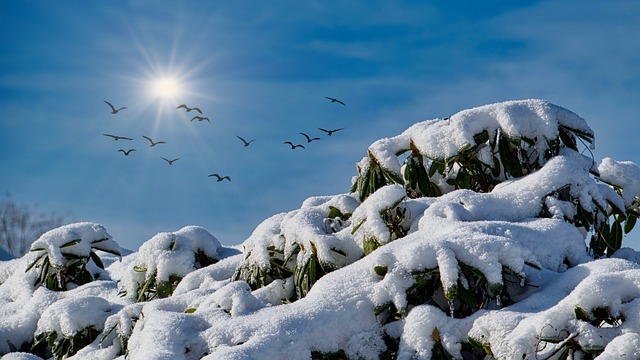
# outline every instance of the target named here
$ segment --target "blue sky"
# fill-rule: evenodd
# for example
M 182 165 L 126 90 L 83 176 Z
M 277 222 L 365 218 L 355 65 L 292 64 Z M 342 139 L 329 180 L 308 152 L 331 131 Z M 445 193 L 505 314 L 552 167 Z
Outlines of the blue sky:
M 415 122 L 445 116 L 470 107 L 511 99 L 542 98 L 582 115 L 596 132 L 596 161 L 606 156 L 640 163 L 637 138 L 640 133 L 640 2 L 634 1 L 555 1 L 421 1 L 304 1 L 216 1 L 0 2 L 0 191 L 9 193 L 18 203 L 37 204 L 40 210 L 71 214 L 68 219 L 102 223 L 121 246 L 133 249 L 159 231 L 173 231 L 190 224 L 204 226 L 225 244 L 240 244 L 262 220 L 276 213 L 297 209 L 306 197 L 348 192 L 357 161 L 366 155 L 366 147 L 379 138 L 396 135 Z M 183 93 L 173 99 L 153 98 L 150 83 L 167 75 L 181 80 Z M 190 121 L 192 115 L 174 109 L 180 103 L 200 107 L 213 123 Z M 323 138 L 302 149 L 291 150 L 283 141 L 305 142 L 299 131 Z M 129 108 L 113 116 L 103 100 Z M 232 182 L 217 182 L 206 175 L 215 172 L 232 177 Z M 316 128 L 346 128 L 328 138 Z M 133 137 L 134 141 L 112 141 L 102 133 Z M 142 135 L 167 142 L 151 149 Z M 235 135 L 257 140 L 245 148 Z M 116 151 L 121 148 L 137 148 L 128 158 Z M 348 106 L 330 103 L 324 96 L 341 98 Z M 640 250 L 640 234 L 627 242 Z M 161 157 L 182 159 L 169 166 Z

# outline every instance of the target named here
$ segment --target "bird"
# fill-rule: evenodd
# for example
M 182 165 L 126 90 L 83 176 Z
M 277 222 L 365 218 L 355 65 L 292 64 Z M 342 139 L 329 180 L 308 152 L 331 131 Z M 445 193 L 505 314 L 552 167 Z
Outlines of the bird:
M 299 133 L 301 134 L 306 138 L 308 143 L 309 143 L 315 140 L 319 140 L 321 139 L 317 137 L 311 138 L 306 134 L 302 132 Z
M 211 123 L 211 122 L 208 117 L 195 116 L 195 117 L 190 120 L 192 121 L 196 120 L 200 121 L 200 122 L 205 120 Z
M 326 133 L 327 133 L 328 136 L 330 136 L 335 132 L 345 129 L 346 128 L 340 128 L 331 130 L 327 130 L 322 128 L 316 128 L 318 129 Z
M 112 110 L 111 114 L 117 114 L 120 110 L 127 109 L 127 107 L 121 107 L 117 109 L 109 102 L 105 100 L 103 100 Z
M 107 134 L 102 134 L 105 136 L 109 137 L 114 138 L 115 141 L 120 140 L 133 140 L 132 138 L 124 137 L 115 135 Z
M 163 157 L 161 158 L 166 161 L 167 161 L 169 165 L 172 165 L 173 163 L 174 162 L 180 159 L 181 158 L 177 158 L 172 160 L 167 159 Z
M 167 143 L 163 141 L 159 141 L 155 142 L 149 137 L 143 135 L 142 137 L 146 139 L 150 142 L 150 147 L 153 147 L 159 144 L 163 144 Z
M 185 112 L 195 111 L 200 112 L 198 113 L 203 114 L 201 110 L 202 109 L 196 108 L 198 107 L 190 108 L 185 104 L 182 104 L 175 108 L 178 109 L 183 108 L 187 111 Z
M 291 141 L 287 141 L 283 143 L 288 144 L 291 146 L 291 149 L 296 149 L 294 148 L 300 147 L 304 149 L 306 148 L 302 145 L 300 144 L 296 144 L 294 145 Z
M 343 102 L 335 98 L 329 97 L 325 97 L 325 98 L 330 100 L 332 104 L 333 103 L 338 103 L 344 105 L 342 106 L 346 106 L 347 105 Z
M 248 147 L 252 142 L 256 140 L 257 139 L 253 139 L 247 142 L 244 138 L 241 137 L 236 135 L 237 138 L 241 140 L 244 144 L 245 147 Z
M 226 179 L 229 181 L 231 181 L 231 180 L 230 176 L 225 176 L 223 177 L 216 173 L 211 174 L 207 176 L 209 177 L 216 177 L 218 182 L 220 182 Z
M 135 149 L 130 149 L 126 151 L 123 149 L 119 149 L 118 152 L 123 152 L 125 156 L 129 156 L 132 151 L 138 151 Z

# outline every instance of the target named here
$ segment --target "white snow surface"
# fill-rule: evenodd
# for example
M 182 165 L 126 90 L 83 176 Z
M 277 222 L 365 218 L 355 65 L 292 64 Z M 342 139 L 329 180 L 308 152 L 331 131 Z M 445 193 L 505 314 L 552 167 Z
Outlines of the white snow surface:
M 544 147 L 547 141 L 558 137 L 558 126 L 562 125 L 589 135 L 593 136 L 593 132 L 584 119 L 568 110 L 540 99 L 510 101 L 486 105 L 461 111 L 446 119 L 439 119 L 429 120 L 415 124 L 399 135 L 391 138 L 384 138 L 375 142 L 369 147 L 369 151 L 383 167 L 398 174 L 400 173 L 400 165 L 396 154 L 401 150 L 408 150 L 412 141 L 421 154 L 432 159 L 446 159 L 456 154 L 465 146 L 475 144 L 474 136 L 485 130 L 492 135 L 498 128 L 511 138 L 519 138 L 538 139 L 540 145 Z M 546 148 L 541 148 L 538 156 L 542 157 Z
M 100 280 L 57 293 L 35 285 L 35 271 L 24 272 L 35 256 L 0 262 L 0 355 L 7 359 L 40 359 L 19 350 L 27 349 L 35 334 L 54 331 L 71 337 L 91 325 L 102 334 L 70 359 L 124 359 L 122 344 L 128 345 L 127 359 L 310 359 L 313 352 L 331 353 L 342 351 L 351 359 L 377 359 L 386 348 L 384 334 L 399 340 L 398 359 L 430 359 L 435 346 L 439 346 L 455 358 L 461 358 L 462 345 L 471 339 L 487 346 L 498 359 L 546 358 L 561 348 L 566 341 L 601 352 L 597 359 L 639 359 L 640 355 L 640 257 L 634 249 L 620 249 L 613 258 L 594 260 L 586 253 L 585 234 L 564 219 L 572 218 L 574 206 L 556 195 L 557 190 L 570 186 L 572 197 L 588 211 L 612 203 L 623 208 L 640 195 L 637 165 L 605 158 L 599 168 L 603 181 L 624 188 L 623 198 L 588 174 L 593 160 L 566 149 L 529 175 L 503 183 L 487 194 L 458 189 L 436 198 L 409 199 L 401 185 L 384 186 L 361 203 L 356 194 L 310 197 L 296 210 L 275 215 L 262 222 L 242 245 L 242 255 L 234 248 L 224 248 L 208 230 L 192 226 L 157 234 L 142 245 L 138 251 L 120 258 L 98 252 L 107 266 Z M 396 151 L 408 147 L 411 140 L 423 153 L 439 158 L 450 156 L 472 140 L 475 133 L 500 127 L 511 136 L 554 138 L 559 124 L 592 135 L 584 120 L 570 111 L 541 100 L 521 100 L 489 105 L 459 112 L 446 121 L 438 119 L 416 124 L 400 135 L 375 142 L 368 150 L 393 171 L 399 170 Z M 292 267 L 316 255 L 320 263 L 336 269 L 320 278 L 305 297 L 292 302 L 288 300 L 294 292 L 294 277 L 277 279 L 256 290 L 235 277 L 239 269 L 271 270 L 273 254 L 280 254 L 280 261 L 297 252 L 298 256 L 283 265 Z M 61 247 L 76 238 L 83 241 L 63 249 L 85 257 L 91 251 L 90 242 L 101 239 L 108 250 L 120 250 L 102 226 L 93 223 L 78 223 L 50 231 L 34 243 L 35 254 L 46 250 L 57 265 L 64 266 Z M 484 308 L 464 318 L 453 318 L 446 311 L 448 298 L 465 286 L 461 263 L 484 275 L 492 293 Z M 437 270 L 444 290 L 436 305 L 411 305 L 406 293 L 415 283 L 414 273 Z M 171 297 L 136 303 L 135 290 L 152 274 L 163 280 L 174 274 L 182 278 Z M 381 213 L 395 207 L 403 211 L 406 236 L 393 240 Z M 618 322 L 601 328 L 578 318 L 580 310 L 588 316 L 604 311 Z M 383 325 L 375 309 L 391 304 L 405 316 L 399 320 Z M 384 245 L 364 257 L 363 237 L 374 236 Z M 216 261 L 213 265 L 198 268 L 195 255 L 199 251 Z M 499 293 L 508 290 L 514 303 L 502 306 Z M 328 218 L 332 207 L 339 209 L 349 219 Z M 513 283 L 502 278 L 506 270 L 519 280 Z M 538 217 L 545 206 L 550 214 L 546 219 Z
M 637 194 L 640 194 L 640 167 L 635 163 L 628 161 L 617 161 L 608 157 L 603 159 L 601 163 L 598 167 L 601 179 L 613 185 L 621 187 L 623 190 L 623 197 L 625 205 L 627 206 L 631 205 L 634 201 L 640 203 L 640 199 Z

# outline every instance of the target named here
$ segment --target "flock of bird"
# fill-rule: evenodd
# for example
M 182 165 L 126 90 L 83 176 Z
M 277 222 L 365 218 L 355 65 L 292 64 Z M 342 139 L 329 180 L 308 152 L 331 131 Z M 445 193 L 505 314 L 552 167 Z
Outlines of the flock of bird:
M 185 104 L 182 104 L 176 107 L 176 110 L 183 109 L 188 113 L 192 111 L 196 112 L 200 114 L 193 117 L 190 121 L 196 121 L 200 122 L 205 121 L 211 123 L 210 119 L 204 116 L 201 109 L 197 107 L 190 107 Z M 111 110 L 111 114 L 116 115 L 121 111 L 127 109 L 127 107 L 121 107 L 117 108 L 112 104 L 106 100 L 102 100 L 108 105 Z M 208 177 L 215 177 L 218 183 L 225 180 L 231 182 L 231 177 L 227 175 L 223 176 L 217 173 L 208 174 Z M 104 136 L 112 138 L 116 141 L 120 140 L 133 141 L 134 138 L 104 133 Z M 154 147 L 161 144 L 166 144 L 166 141 L 155 141 L 151 138 L 145 135 L 141 136 L 150 143 L 149 147 Z M 343 130 L 344 128 L 331 129 L 317 128 L 328 136 L 332 136 L 333 133 Z M 301 132 L 299 133 L 307 139 L 307 144 L 322 139 L 319 137 L 312 137 L 305 133 Z M 295 144 L 291 141 L 285 141 L 284 144 L 288 144 L 292 150 L 298 148 L 305 149 L 305 146 L 301 144 Z M 244 147 L 249 147 L 256 139 L 254 139 L 247 141 L 243 137 L 236 135 L 237 138 L 243 143 Z M 121 152 L 126 156 L 130 156 L 132 152 L 139 150 L 132 148 L 126 150 L 122 148 L 116 151 Z M 346 106 L 344 102 L 335 98 L 329 97 L 324 97 L 334 103 L 340 104 Z M 180 160 L 180 157 L 173 159 L 168 159 L 164 157 L 160 157 L 170 165 L 179 160 Z

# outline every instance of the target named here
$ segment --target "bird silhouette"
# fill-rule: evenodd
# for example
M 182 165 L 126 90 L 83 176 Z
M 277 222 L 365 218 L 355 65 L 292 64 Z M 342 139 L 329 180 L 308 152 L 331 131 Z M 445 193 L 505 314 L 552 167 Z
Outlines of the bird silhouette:
M 347 105 L 343 102 L 335 98 L 329 97 L 325 97 L 325 98 L 330 100 L 332 104 L 333 103 L 338 103 L 344 105 L 342 106 L 346 106 Z
M 300 144 L 296 144 L 294 145 L 291 141 L 287 141 L 283 143 L 288 144 L 291 146 L 291 149 L 296 149 L 294 148 L 300 147 L 304 149 L 306 148 L 302 145 Z
M 345 128 L 334 129 L 332 130 L 328 130 L 321 128 L 317 128 L 320 130 L 326 133 L 327 133 L 328 136 L 330 136 L 335 132 L 345 129 Z
M 201 110 L 202 109 L 196 108 L 198 107 L 190 108 L 185 104 L 182 104 L 175 108 L 178 109 L 183 108 L 187 111 L 185 112 L 195 111 L 200 112 L 198 113 L 203 114 Z
M 311 138 L 306 134 L 301 132 L 299 133 L 301 134 L 306 138 L 308 143 L 309 143 L 315 140 L 319 140 L 321 139 L 317 137 Z
M 133 140 L 132 138 L 124 137 L 115 135 L 107 134 L 102 134 L 105 136 L 113 138 L 115 141 L 120 140 Z
M 243 138 L 239 136 L 236 135 L 237 138 L 241 140 L 244 144 L 245 147 L 248 147 L 252 142 L 256 140 L 257 139 L 253 139 L 249 141 L 247 141 Z
M 138 151 L 135 149 L 130 149 L 126 151 L 123 149 L 119 149 L 118 152 L 123 152 L 125 156 L 129 156 L 132 151 Z
M 161 158 L 166 161 L 166 163 L 167 161 L 169 165 L 172 165 L 173 163 L 174 162 L 180 159 L 181 158 L 177 158 L 172 160 L 167 159 L 163 157 Z
M 190 120 L 192 121 L 196 120 L 200 121 L 200 122 L 205 120 L 211 123 L 211 122 L 208 117 L 195 116 L 195 117 Z
M 117 114 L 120 110 L 127 109 L 127 107 L 121 107 L 117 109 L 109 102 L 105 100 L 103 100 L 112 110 L 111 114 Z
M 231 181 L 231 180 L 230 176 L 225 176 L 223 177 L 216 173 L 214 173 L 207 176 L 210 177 L 215 177 L 217 178 L 217 182 L 220 182 L 226 179 L 229 181 Z
M 167 143 L 163 141 L 159 141 L 155 142 L 149 137 L 143 135 L 142 137 L 146 139 L 150 142 L 150 147 L 153 147 L 159 144 L 163 144 Z

